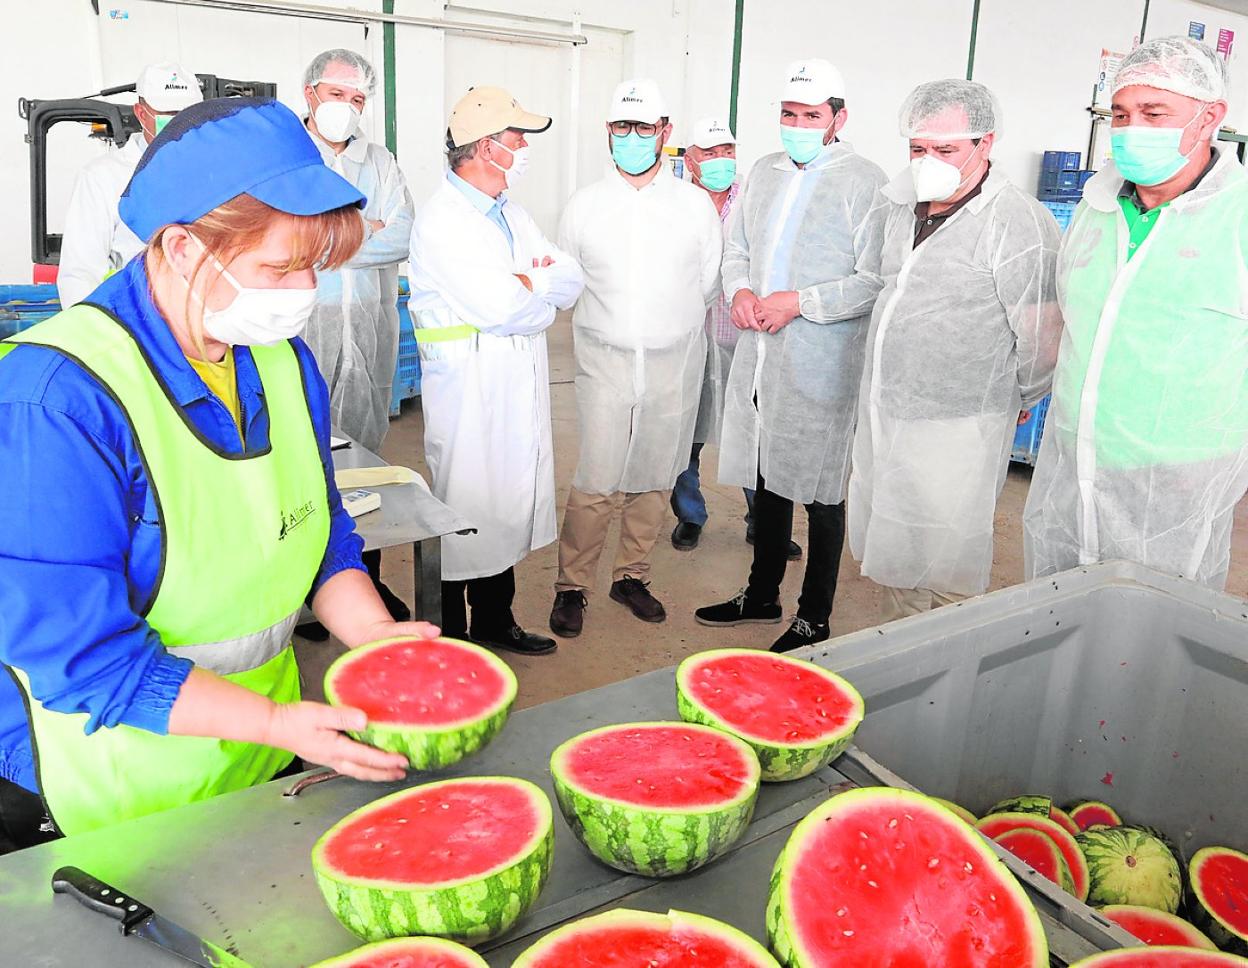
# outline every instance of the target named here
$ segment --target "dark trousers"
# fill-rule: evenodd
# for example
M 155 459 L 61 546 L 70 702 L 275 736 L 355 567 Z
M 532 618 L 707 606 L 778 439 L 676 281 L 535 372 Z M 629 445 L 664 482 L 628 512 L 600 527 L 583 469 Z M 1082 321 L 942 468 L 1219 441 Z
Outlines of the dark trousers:
M 463 638 L 469 634 L 469 626 L 467 606 L 471 608 L 471 629 L 473 637 L 480 635 L 484 637 L 508 631 L 516 624 L 511 608 L 515 593 L 515 568 L 510 568 L 497 575 L 460 581 L 442 581 L 442 629 L 445 636 Z
M 700 487 L 700 457 L 704 444 L 696 441 L 692 446 L 690 461 L 686 469 L 678 476 L 670 496 L 670 507 L 680 523 L 690 523 L 700 527 L 704 526 L 709 516 Z M 748 529 L 753 527 L 753 512 L 754 490 L 747 488 L 743 488 L 747 506 L 745 518 Z
M 42 800 L 39 796 L 8 780 L 0 779 L 0 855 L 44 843 L 59 837 L 48 820 Z
M 798 603 L 797 616 L 815 624 L 827 624 L 832 609 L 845 533 L 845 504 L 828 505 L 815 502 L 805 505 L 809 528 L 809 544 L 802 588 Z M 754 502 L 755 544 L 747 594 L 751 602 L 772 603 L 779 600 L 780 586 L 785 574 L 789 544 L 792 536 L 793 501 L 768 491 L 760 472 Z

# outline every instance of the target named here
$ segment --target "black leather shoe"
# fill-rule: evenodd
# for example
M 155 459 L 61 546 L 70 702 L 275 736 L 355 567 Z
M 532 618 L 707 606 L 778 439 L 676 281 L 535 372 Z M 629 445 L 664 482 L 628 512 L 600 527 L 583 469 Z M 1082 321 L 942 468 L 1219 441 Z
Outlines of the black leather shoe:
M 827 640 L 830 636 L 830 629 L 828 624 L 814 624 L 803 618 L 797 616 L 789 627 L 770 647 L 771 652 L 782 653 L 812 645 Z
M 786 557 L 788 561 L 800 560 L 803 555 L 801 547 L 795 542 L 790 540 Z M 751 525 L 747 527 L 746 536 L 746 543 L 752 546 L 755 544 L 755 528 Z
M 375 580 L 374 585 L 386 608 L 394 621 L 399 622 L 409 621 L 411 617 L 411 611 L 405 603 L 383 583 Z
M 294 629 L 295 634 L 311 642 L 323 642 L 328 640 L 329 636 L 328 630 L 319 622 L 315 621 L 298 625 Z
M 583 613 L 587 606 L 587 599 L 583 592 L 578 590 L 557 591 L 548 624 L 553 632 L 563 638 L 573 638 L 580 635 L 583 627 Z
M 664 607 L 649 591 L 648 584 L 635 577 L 627 576 L 611 584 L 610 598 L 628 608 L 638 618 L 646 622 L 660 623 L 666 620 L 666 614 Z
M 488 647 L 512 652 L 521 655 L 536 656 L 545 655 L 555 652 L 557 648 L 556 642 L 551 638 L 526 632 L 519 625 L 513 625 L 509 630 L 496 634 L 481 635 L 474 632 L 470 633 L 471 642 Z
M 671 541 L 674 548 L 681 551 L 688 551 L 696 548 L 700 540 L 701 526 L 690 522 L 679 522 L 671 534 Z
M 783 610 L 778 602 L 763 604 L 750 601 L 743 588 L 732 600 L 697 609 L 695 613 L 695 621 L 702 625 L 714 627 L 731 627 L 744 624 L 777 624 L 782 620 Z

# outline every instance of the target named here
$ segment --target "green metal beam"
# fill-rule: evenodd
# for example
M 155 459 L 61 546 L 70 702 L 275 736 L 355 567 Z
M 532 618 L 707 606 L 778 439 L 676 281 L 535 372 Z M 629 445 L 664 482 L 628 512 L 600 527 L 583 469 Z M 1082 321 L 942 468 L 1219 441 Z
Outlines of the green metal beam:
M 735 16 L 729 113 L 729 129 L 736 133 L 741 60 L 744 10 L 744 0 L 735 0 Z
M 973 80 L 973 75 L 977 40 L 978 24 L 980 12 L 981 0 L 975 0 L 973 9 L 966 75 L 966 80 Z
M 1142 20 L 1140 31 L 1140 42 L 1144 43 L 1146 36 L 1146 31 L 1149 13 L 1150 4 L 1151 0 L 1144 0 Z
M 395 24 L 391 22 L 382 24 L 383 34 L 383 73 L 385 116 L 385 133 L 386 145 L 390 152 L 397 156 L 397 99 L 395 77 Z M 382 12 L 386 14 L 394 14 L 395 0 L 383 0 Z

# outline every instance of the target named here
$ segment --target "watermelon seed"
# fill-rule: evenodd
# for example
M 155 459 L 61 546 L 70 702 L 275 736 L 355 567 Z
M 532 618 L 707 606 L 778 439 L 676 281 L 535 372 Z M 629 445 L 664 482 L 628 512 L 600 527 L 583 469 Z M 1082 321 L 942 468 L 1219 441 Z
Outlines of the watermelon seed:
M 898 821 L 895 817 L 889 821 L 888 826 L 889 829 L 895 829 L 898 825 Z
M 848 938 L 853 937 L 855 931 L 851 930 L 843 930 L 843 935 Z
M 996 897 L 994 893 L 990 893 L 989 895 L 989 899 L 994 902 L 996 901 Z
M 872 880 L 869 880 L 867 885 L 873 888 L 878 889 L 878 883 Z
M 964 871 L 969 874 L 973 872 L 973 866 L 969 861 L 964 864 Z
M 860 837 L 865 840 L 869 839 L 868 834 L 864 831 L 860 831 Z
M 836 913 L 838 917 L 842 917 L 846 916 L 847 912 L 847 908 L 843 907 L 838 909 Z
M 929 869 L 936 869 L 939 865 L 940 862 L 938 858 L 934 857 L 930 858 L 927 865 Z
M 900 841 L 895 844 L 894 849 L 899 851 L 905 849 L 905 843 Z
M 864 864 L 860 866 L 860 872 L 864 872 L 867 870 L 867 866 Z

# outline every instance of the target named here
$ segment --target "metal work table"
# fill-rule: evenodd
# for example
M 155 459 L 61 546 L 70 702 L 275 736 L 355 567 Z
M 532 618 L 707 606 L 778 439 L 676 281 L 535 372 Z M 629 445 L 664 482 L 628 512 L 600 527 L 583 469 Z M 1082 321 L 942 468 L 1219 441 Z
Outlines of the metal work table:
M 365 550 L 381 549 L 411 543 L 413 548 L 415 602 L 414 617 L 437 623 L 441 621 L 441 584 L 440 539 L 445 535 L 473 530 L 473 526 L 452 509 L 434 496 L 421 479 L 408 484 L 391 484 L 367 489 L 376 491 L 381 497 L 381 507 L 354 519 L 357 531 L 364 540 Z M 332 451 L 334 470 L 388 466 L 387 462 L 352 439 L 350 445 Z M 335 435 L 350 439 L 336 430 Z

